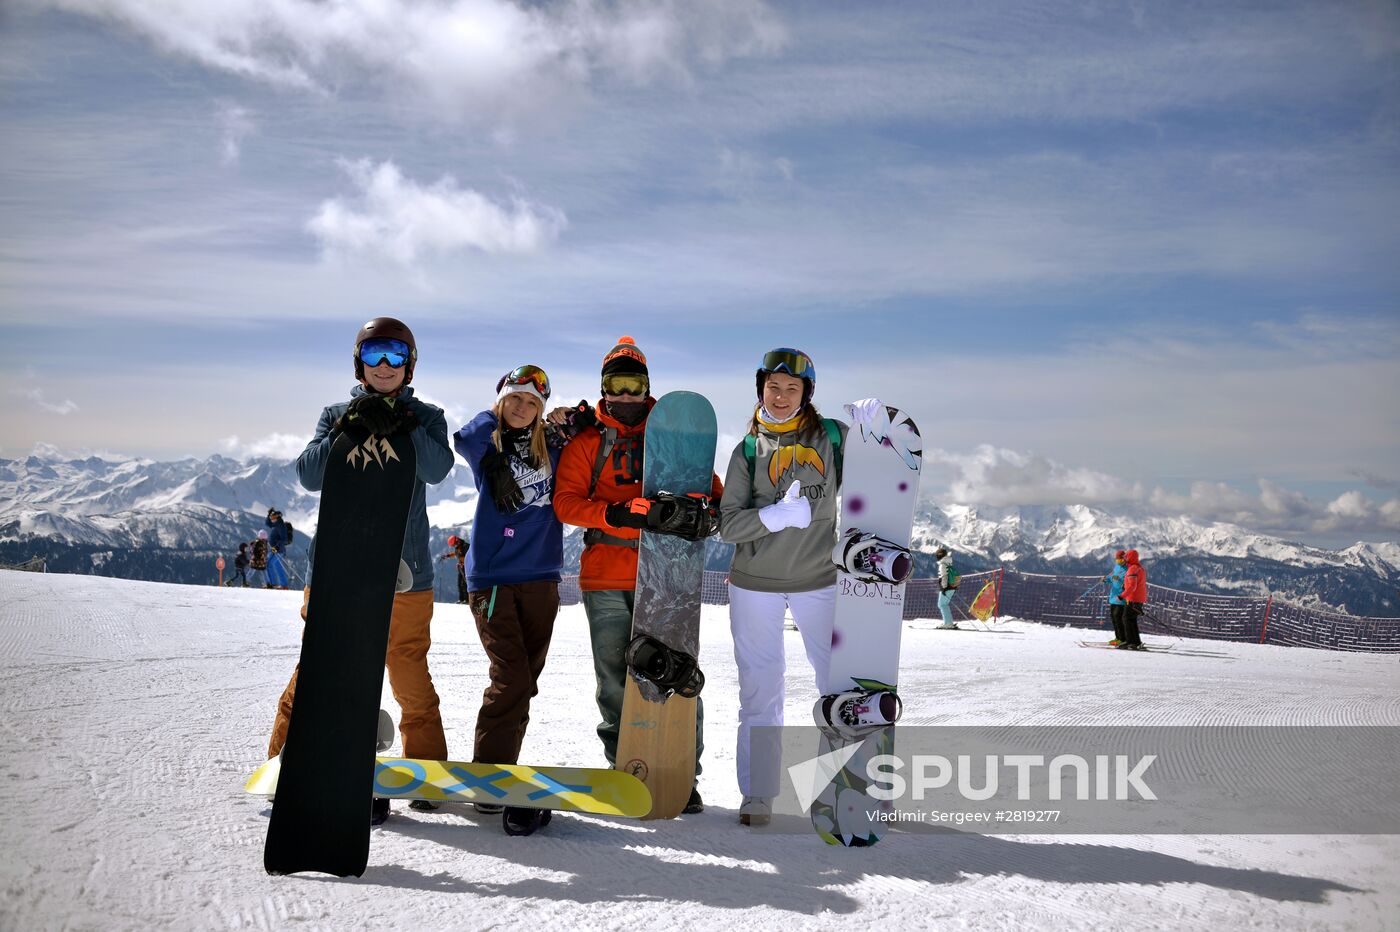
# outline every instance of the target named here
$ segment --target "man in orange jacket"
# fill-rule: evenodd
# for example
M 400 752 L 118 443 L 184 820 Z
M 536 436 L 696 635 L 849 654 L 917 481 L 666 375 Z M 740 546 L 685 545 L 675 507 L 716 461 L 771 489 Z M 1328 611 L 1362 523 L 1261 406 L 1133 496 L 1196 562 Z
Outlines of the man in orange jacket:
M 640 529 L 645 526 L 645 499 L 641 499 L 646 419 L 656 399 L 651 396 L 646 358 L 630 336 L 623 336 L 602 361 L 602 397 L 595 410 L 598 429 L 581 431 L 564 448 L 558 467 L 553 502 L 557 516 L 564 523 L 586 528 L 580 574 L 580 586 L 589 623 L 597 684 L 596 697 L 602 720 L 597 729 L 610 767 L 615 765 L 626 673 L 625 652 L 631 637 Z M 697 702 L 696 727 L 696 775 L 701 771 L 699 760 L 703 745 L 703 703 Z M 704 811 L 698 790 L 693 789 L 683 813 Z M 724 491 L 718 476 L 713 477 L 712 499 L 717 502 Z
M 1123 583 L 1122 598 L 1126 604 L 1123 614 L 1123 624 L 1124 632 L 1121 642 L 1117 645 L 1118 649 L 1143 650 L 1138 624 L 1138 618 L 1143 612 L 1147 598 L 1147 580 L 1145 570 L 1140 562 L 1138 552 L 1134 549 L 1129 549 L 1125 555 L 1126 571 Z

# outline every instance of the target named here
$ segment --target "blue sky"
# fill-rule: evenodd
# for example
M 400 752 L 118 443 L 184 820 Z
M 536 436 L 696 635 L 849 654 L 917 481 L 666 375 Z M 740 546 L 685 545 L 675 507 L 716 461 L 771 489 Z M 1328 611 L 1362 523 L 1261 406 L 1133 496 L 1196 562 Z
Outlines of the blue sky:
M 0 457 L 42 449 L 162 457 L 295 452 L 324 404 L 348 391 L 350 340 L 362 320 L 387 312 L 409 321 L 421 342 L 417 388 L 460 421 L 486 405 L 499 372 L 527 360 L 548 368 L 562 397 L 592 396 L 602 352 L 630 332 L 651 358 L 655 389 L 699 389 L 715 402 L 727 451 L 747 415 L 755 360 L 771 345 L 800 345 L 817 360 L 821 405 L 875 394 L 914 413 L 931 454 L 924 489 L 936 499 L 995 504 L 1082 504 L 1183 513 L 1326 544 L 1400 537 L 1400 10 L 1394 3 L 1062 3 L 768 4 L 756 1 L 510 4 L 504 0 L 224 0 L 156 5 L 136 0 L 20 0 L 0 10 L 0 316 L 8 390 Z

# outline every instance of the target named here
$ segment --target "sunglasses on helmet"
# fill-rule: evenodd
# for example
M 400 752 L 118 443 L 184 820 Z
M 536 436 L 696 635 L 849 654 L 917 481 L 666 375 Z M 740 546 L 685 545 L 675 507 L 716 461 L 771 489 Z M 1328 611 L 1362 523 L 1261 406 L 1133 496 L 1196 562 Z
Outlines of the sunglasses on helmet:
M 497 385 L 497 393 L 506 385 L 533 385 L 542 397 L 547 401 L 550 396 L 551 390 L 547 374 L 539 367 L 532 365 L 523 365 L 506 374 Z
M 815 368 L 811 360 L 806 354 L 794 349 L 786 348 L 780 348 L 768 352 L 763 358 L 761 369 L 771 372 L 783 372 L 796 377 L 815 380 Z
M 635 373 L 615 373 L 603 376 L 602 387 L 605 394 L 611 395 L 646 396 L 649 387 L 648 377 Z
M 394 339 L 373 339 L 362 342 L 359 352 L 359 358 L 364 365 L 372 368 L 386 362 L 393 368 L 401 368 L 407 364 L 411 357 L 411 350 L 407 343 Z

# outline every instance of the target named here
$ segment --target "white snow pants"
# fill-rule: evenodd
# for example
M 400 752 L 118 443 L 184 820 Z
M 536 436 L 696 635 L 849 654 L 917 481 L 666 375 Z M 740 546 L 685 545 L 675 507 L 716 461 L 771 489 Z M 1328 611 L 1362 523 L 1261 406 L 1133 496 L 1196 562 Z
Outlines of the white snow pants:
M 785 660 L 784 641 L 784 609 L 790 609 L 797 626 L 820 694 L 829 667 L 834 616 L 835 587 L 792 593 L 770 593 L 743 589 L 729 584 L 731 630 L 740 691 L 739 722 L 736 755 L 737 778 L 741 794 L 772 797 L 779 794 L 780 745 L 775 741 L 765 743 L 756 760 L 751 752 L 750 732 L 754 726 L 783 725 Z

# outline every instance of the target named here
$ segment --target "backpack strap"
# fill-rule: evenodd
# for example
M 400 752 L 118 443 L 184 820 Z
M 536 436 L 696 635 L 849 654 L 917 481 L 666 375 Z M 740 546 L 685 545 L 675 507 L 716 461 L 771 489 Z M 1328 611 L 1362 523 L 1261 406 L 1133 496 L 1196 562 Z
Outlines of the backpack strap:
M 588 492 L 588 498 L 593 498 L 599 480 L 607 459 L 616 443 L 618 433 L 616 427 L 598 427 L 601 436 L 598 451 L 593 465 Z
M 599 426 L 601 436 L 598 452 L 594 462 L 588 492 L 588 498 L 592 499 L 603 469 L 610 454 L 616 443 L 618 433 L 616 428 Z M 585 547 L 598 543 L 602 543 L 637 550 L 639 543 L 639 539 L 625 539 L 611 535 L 599 528 L 586 528 L 583 537 Z
M 841 437 L 838 423 L 832 418 L 823 418 L 822 423 L 832 446 L 836 469 L 836 475 L 839 489 L 842 479 Z M 751 486 L 754 478 L 754 468 L 756 456 L 756 437 L 750 433 L 745 435 L 743 443 L 744 456 L 749 468 L 749 474 Z

